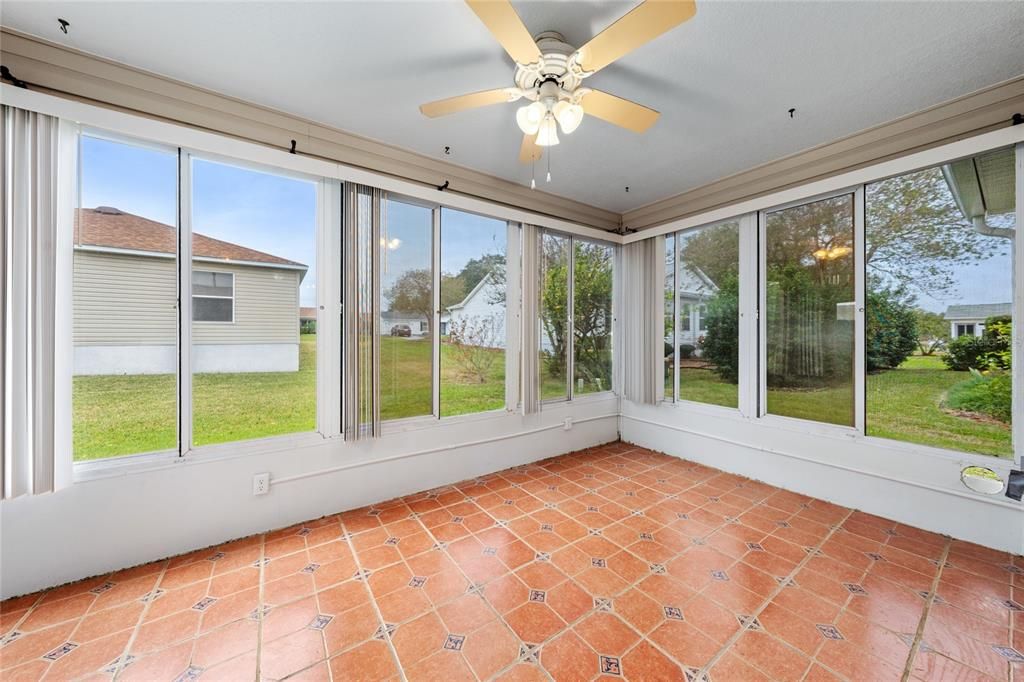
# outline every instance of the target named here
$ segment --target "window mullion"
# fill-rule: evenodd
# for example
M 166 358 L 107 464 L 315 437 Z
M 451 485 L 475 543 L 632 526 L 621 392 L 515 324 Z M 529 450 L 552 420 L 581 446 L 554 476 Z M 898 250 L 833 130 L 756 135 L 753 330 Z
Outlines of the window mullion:
M 1019 415 L 1012 424 L 1011 445 L 1015 462 L 1019 465 L 1024 455 L 1024 419 L 1018 418 L 1024 407 L 1024 240 L 1021 236 L 1021 232 L 1024 228 L 1024 143 L 1018 143 L 1015 147 L 1015 224 L 1017 232 L 1011 261 L 1013 265 L 1012 290 L 1012 355 L 1011 400 L 1012 414 Z
M 572 400 L 574 396 L 575 352 L 575 298 L 574 294 L 575 278 L 575 261 L 576 239 L 573 235 L 566 239 L 569 247 L 567 273 L 567 309 L 566 362 L 567 400 Z
M 862 184 L 855 191 L 854 200 L 854 321 L 854 426 L 860 434 L 865 434 L 866 422 L 866 361 L 865 357 L 866 345 L 865 291 L 866 286 L 865 251 L 865 189 Z
M 192 290 L 191 263 L 192 257 L 191 154 L 179 148 L 178 157 L 179 180 L 178 193 L 178 299 L 177 312 L 179 334 L 178 339 L 178 445 L 179 455 L 183 456 L 190 452 L 192 445 L 192 317 L 191 312 Z
M 441 414 L 440 398 L 441 380 L 440 373 L 441 367 L 440 321 L 441 309 L 440 297 L 441 279 L 441 209 L 435 206 L 432 210 L 432 307 L 431 330 L 432 356 L 432 410 L 435 417 L 440 418 Z

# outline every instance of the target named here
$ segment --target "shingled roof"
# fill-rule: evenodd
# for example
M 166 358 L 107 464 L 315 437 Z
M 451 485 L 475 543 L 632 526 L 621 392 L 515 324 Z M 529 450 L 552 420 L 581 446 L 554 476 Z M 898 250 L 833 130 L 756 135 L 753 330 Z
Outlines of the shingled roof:
M 96 208 L 78 209 L 75 224 L 75 246 L 90 246 L 152 253 L 175 254 L 177 250 L 177 235 L 174 227 L 110 207 L 101 206 Z M 306 269 L 306 265 L 232 243 L 216 239 L 194 232 L 192 245 L 193 257 L 215 259 L 236 262 L 275 265 Z
M 1012 315 L 1012 303 L 996 303 L 992 304 L 979 304 L 949 305 L 944 316 L 947 320 L 962 319 L 979 319 L 983 320 L 993 316 Z

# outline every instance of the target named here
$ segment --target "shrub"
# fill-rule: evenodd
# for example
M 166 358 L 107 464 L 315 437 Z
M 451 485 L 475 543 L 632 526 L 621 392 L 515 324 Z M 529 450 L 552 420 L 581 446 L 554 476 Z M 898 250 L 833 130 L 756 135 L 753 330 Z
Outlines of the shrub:
M 999 369 L 1008 369 L 1010 364 L 1010 348 L 1008 340 L 998 336 L 990 336 L 987 332 L 982 337 L 962 336 L 950 342 L 942 359 L 949 369 L 957 371 L 966 371 L 970 369 L 982 370 L 992 367 Z
M 684 343 L 679 346 L 680 357 L 683 359 L 687 359 L 691 358 L 696 347 L 692 344 Z
M 986 319 L 985 324 L 984 338 L 990 343 L 986 358 L 988 366 L 996 369 L 1009 370 L 1011 366 L 1012 325 L 1010 316 L 994 316 Z
M 671 343 L 665 341 L 664 346 L 664 358 L 671 358 L 673 354 L 673 348 Z
M 702 357 L 712 365 L 715 373 L 724 380 L 734 384 L 738 382 L 739 353 L 739 335 L 738 330 L 739 318 L 738 303 L 739 297 L 738 276 L 734 273 L 724 275 L 718 283 L 720 289 L 707 303 L 704 321 L 707 330 L 702 343 Z
M 1012 383 L 1011 376 L 1008 372 L 994 371 L 985 374 L 971 369 L 971 378 L 955 385 L 950 389 L 947 399 L 947 406 L 953 409 L 985 415 L 1005 423 L 1011 423 Z
M 866 342 L 866 369 L 870 371 L 896 368 L 906 360 L 917 347 L 918 341 L 917 321 L 913 308 L 899 301 L 897 293 L 887 290 L 878 290 L 867 293 Z

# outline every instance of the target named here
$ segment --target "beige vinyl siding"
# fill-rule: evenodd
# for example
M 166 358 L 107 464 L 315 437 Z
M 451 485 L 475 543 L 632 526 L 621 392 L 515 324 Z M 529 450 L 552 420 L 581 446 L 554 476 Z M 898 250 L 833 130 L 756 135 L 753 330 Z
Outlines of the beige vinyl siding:
M 84 251 L 76 249 L 74 255 L 73 303 L 74 307 L 74 345 L 166 345 L 176 343 L 176 296 L 175 259 L 168 258 Z M 196 269 L 234 273 L 234 323 L 199 322 L 193 323 L 193 341 L 198 344 L 238 344 L 299 343 L 299 272 L 294 270 L 236 265 L 232 266 L 196 261 Z
M 172 345 L 176 343 L 176 282 L 175 259 L 93 252 L 75 249 L 73 261 L 73 335 L 75 345 Z
M 281 343 L 299 343 L 299 272 L 265 267 L 239 266 L 228 266 L 196 261 L 193 269 L 217 272 L 229 272 L 234 274 L 234 322 L 193 322 L 193 341 L 198 344 Z

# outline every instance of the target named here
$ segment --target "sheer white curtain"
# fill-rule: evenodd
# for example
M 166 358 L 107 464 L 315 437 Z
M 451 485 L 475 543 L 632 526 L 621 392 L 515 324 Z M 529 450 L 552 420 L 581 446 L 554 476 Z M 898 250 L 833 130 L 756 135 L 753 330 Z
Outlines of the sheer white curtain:
M 54 490 L 54 367 L 57 216 L 58 118 L 10 107 L 3 107 L 0 128 L 2 235 L 0 242 L 0 297 L 2 304 L 2 360 L 0 366 L 3 390 L 0 399 L 0 433 L 3 455 L 0 480 L 3 499 Z
M 535 225 L 522 224 L 521 283 L 521 402 L 523 415 L 540 412 L 539 318 L 540 292 L 540 229 Z
M 626 399 L 645 404 L 657 404 L 659 397 L 659 390 L 662 386 L 662 363 L 664 338 L 664 283 L 665 253 L 664 238 L 653 238 L 626 244 L 623 249 L 622 301 L 623 305 L 622 328 L 623 395 Z

